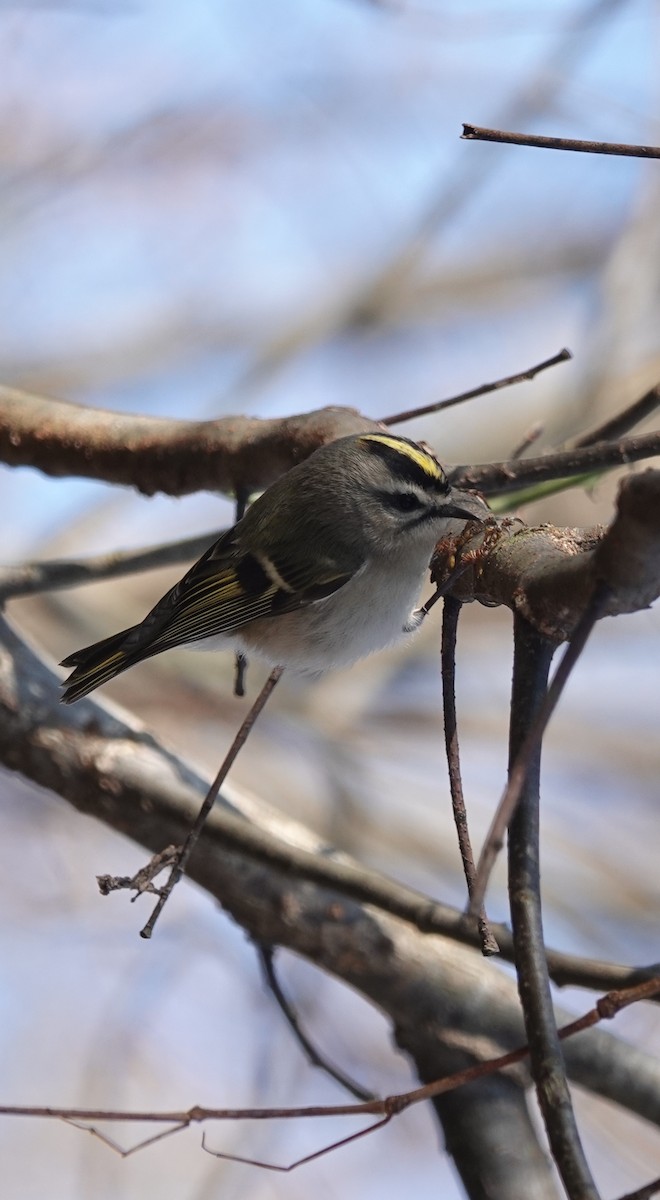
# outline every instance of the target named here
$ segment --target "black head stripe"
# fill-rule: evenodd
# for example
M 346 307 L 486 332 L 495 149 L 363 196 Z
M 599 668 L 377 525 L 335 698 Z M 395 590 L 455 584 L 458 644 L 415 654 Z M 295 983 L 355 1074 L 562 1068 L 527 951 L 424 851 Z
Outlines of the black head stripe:
M 386 434 L 375 433 L 363 435 L 360 440 L 364 448 L 387 463 L 396 477 L 428 493 L 444 495 L 449 491 L 449 485 L 440 466 L 433 457 L 412 441 Z

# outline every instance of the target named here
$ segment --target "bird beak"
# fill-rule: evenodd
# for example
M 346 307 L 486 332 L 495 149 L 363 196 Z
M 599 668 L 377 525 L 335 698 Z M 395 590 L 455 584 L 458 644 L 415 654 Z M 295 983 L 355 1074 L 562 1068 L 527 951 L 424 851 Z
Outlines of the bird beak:
M 459 490 L 451 490 L 448 503 L 443 505 L 443 516 L 461 519 L 484 522 L 491 519 L 493 515 L 486 502 L 475 494 Z

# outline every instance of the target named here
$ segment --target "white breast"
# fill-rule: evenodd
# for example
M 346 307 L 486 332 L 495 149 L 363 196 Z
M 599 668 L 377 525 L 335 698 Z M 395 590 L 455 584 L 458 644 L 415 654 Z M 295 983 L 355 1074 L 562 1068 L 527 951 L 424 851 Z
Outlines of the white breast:
M 248 653 L 255 653 L 272 664 L 307 673 L 319 673 L 335 667 L 346 666 L 401 639 L 418 600 L 428 571 L 428 555 L 417 553 L 405 555 L 407 562 L 398 561 L 396 573 L 393 573 L 391 560 L 372 560 L 351 580 L 330 597 L 283 616 L 262 619 L 245 626 L 232 640 Z

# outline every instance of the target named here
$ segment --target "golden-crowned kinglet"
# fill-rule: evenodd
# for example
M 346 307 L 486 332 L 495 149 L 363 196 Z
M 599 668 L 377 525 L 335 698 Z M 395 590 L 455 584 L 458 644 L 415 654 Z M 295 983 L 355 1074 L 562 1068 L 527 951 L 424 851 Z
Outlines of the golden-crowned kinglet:
M 491 514 L 485 503 L 473 494 L 452 489 L 435 457 L 412 441 L 386 433 L 372 432 L 342 438 L 323 446 L 275 482 L 156 605 L 141 623 L 69 655 L 61 665 L 75 668 L 65 684 L 64 702 L 73 702 L 136 663 L 171 647 L 198 640 L 210 648 L 244 649 L 275 665 L 315 673 L 354 662 L 417 628 L 425 613 L 414 609 L 436 543 L 445 531 L 447 518 L 486 520 Z

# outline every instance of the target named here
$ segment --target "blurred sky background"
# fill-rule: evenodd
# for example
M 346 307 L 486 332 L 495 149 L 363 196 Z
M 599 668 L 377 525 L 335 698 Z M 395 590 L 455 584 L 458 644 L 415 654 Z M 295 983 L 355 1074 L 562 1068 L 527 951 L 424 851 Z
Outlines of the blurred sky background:
M 379 418 L 529 367 L 568 345 L 575 359 L 527 384 L 403 428 L 430 441 L 448 463 L 504 458 L 536 421 L 545 427 L 539 446 L 551 446 L 631 402 L 660 378 L 660 163 L 461 142 L 461 122 L 592 139 L 658 144 L 658 10 L 642 0 L 441 3 L 436 0 L 214 0 L 0 3 L 0 382 L 98 407 L 198 419 L 241 411 L 271 417 L 340 402 Z M 307 1066 L 262 987 L 253 953 L 241 933 L 193 886 L 181 885 L 149 946 L 136 936 L 147 911 L 96 894 L 96 873 L 131 873 L 146 855 L 48 795 L 2 775 L 0 1052 L 4 1102 L 141 1107 L 338 1102 L 339 1089 Z M 450 902 L 464 902 L 441 755 L 438 620 L 417 640 L 312 687 L 289 683 L 264 714 L 232 777 L 369 862 Z M 654 611 L 602 624 L 581 662 L 549 737 L 544 786 L 544 877 L 548 941 L 564 949 L 633 963 L 658 961 L 658 614 Z M 200 1200 L 217 1196 L 394 1198 L 413 1187 L 419 1200 L 461 1195 L 429 1114 L 421 1109 L 335 1156 L 283 1177 L 205 1157 L 195 1130 L 125 1161 L 85 1135 L 52 1123 L 4 1123 L 0 1151 L 11 1200 L 133 1200 L 146 1194 Z M 207 494 L 178 501 L 0 468 L 4 560 L 85 554 L 220 528 L 231 520 L 230 502 Z M 181 651 L 145 665 L 106 689 L 187 756 L 214 771 L 243 710 L 231 694 L 231 662 Z M 459 697 L 465 780 L 475 841 L 485 832 L 504 779 L 511 644 L 508 614 L 469 610 L 459 642 Z M 283 957 L 283 975 L 306 1023 L 328 1053 L 375 1089 L 395 1092 L 413 1078 L 378 1014 L 308 965 Z M 11 605 L 10 615 L 54 659 L 141 616 L 180 572 L 161 572 Z M 608 1196 L 660 1172 L 659 1134 L 603 1104 L 578 1098 L 591 1164 Z M 214 1130 L 213 1145 L 284 1163 L 347 1131 L 325 1125 Z M 582 525 L 609 520 L 617 474 L 586 495 L 570 493 L 524 510 L 525 519 Z M 615 1030 L 660 1052 L 660 1019 L 654 1010 L 624 1014 Z M 490 900 L 493 916 L 506 916 L 501 873 Z M 579 1013 L 592 1001 L 576 992 L 559 998 Z

